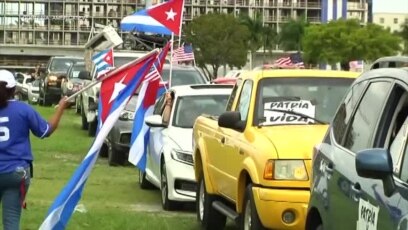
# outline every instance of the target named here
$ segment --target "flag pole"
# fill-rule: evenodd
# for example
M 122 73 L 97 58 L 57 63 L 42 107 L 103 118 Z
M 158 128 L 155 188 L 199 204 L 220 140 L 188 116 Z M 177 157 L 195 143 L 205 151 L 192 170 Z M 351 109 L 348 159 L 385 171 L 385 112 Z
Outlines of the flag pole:
M 174 38 L 174 34 L 172 31 L 171 36 L 171 42 L 170 63 L 169 78 L 169 87 L 171 88 L 172 73 L 173 61 L 173 50 Z

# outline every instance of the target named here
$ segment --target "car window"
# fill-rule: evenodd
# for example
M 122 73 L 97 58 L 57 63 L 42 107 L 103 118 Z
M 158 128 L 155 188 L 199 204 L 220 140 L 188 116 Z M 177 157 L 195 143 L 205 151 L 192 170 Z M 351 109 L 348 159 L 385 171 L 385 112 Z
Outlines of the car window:
M 173 126 L 183 128 L 193 128 L 194 123 L 197 117 L 202 114 L 206 114 L 218 116 L 224 111 L 229 95 L 208 95 L 188 96 L 184 96 L 178 97 L 175 108 L 173 119 Z
M 66 73 L 69 69 L 76 61 L 77 60 L 67 59 L 54 59 L 51 64 L 50 69 L 50 71 L 54 72 L 64 72 Z
M 367 81 L 362 81 L 350 88 L 350 89 L 343 101 L 340 105 L 334 118 L 332 124 L 332 128 L 334 137 L 337 143 L 341 144 L 344 135 L 351 116 L 354 109 L 362 95 L 367 84 Z
M 176 86 L 184 85 L 199 84 L 206 84 L 205 76 L 201 74 L 198 70 L 192 69 L 178 69 L 174 70 L 173 68 L 172 72 L 171 87 Z M 163 69 L 162 76 L 162 80 L 166 82 L 170 80 L 169 79 L 170 74 L 169 69 Z
M 237 79 L 236 83 L 233 88 L 231 94 L 227 103 L 226 110 L 227 111 L 231 111 L 232 106 L 234 102 L 237 92 L 238 89 L 241 84 L 242 80 L 241 79 Z
M 69 77 L 70 79 L 74 78 L 78 78 L 80 72 L 82 71 L 86 71 L 85 65 L 74 65 L 71 69 L 70 74 L 69 72 Z
M 246 121 L 248 115 L 250 103 L 253 82 L 250 80 L 246 80 L 244 83 L 239 99 L 238 104 L 235 110 L 235 111 L 239 111 L 241 115 L 241 119 L 242 121 Z
M 382 81 L 374 82 L 369 85 L 368 88 L 354 114 L 353 120 L 352 120 L 346 135 L 345 140 L 344 147 L 356 153 L 357 152 L 364 149 L 371 148 L 373 141 L 373 137 L 375 133 L 375 129 L 385 102 L 389 91 L 391 86 L 391 82 Z
M 301 77 L 271 77 L 262 79 L 259 83 L 256 102 L 256 113 L 254 117 L 256 119 L 255 124 L 270 125 L 295 124 L 310 124 L 315 122 L 314 118 L 327 123 L 331 122 L 336 111 L 340 103 L 350 86 L 353 82 L 355 78 L 329 77 L 309 77 L 303 76 Z M 313 119 L 307 119 L 303 116 L 295 115 L 286 116 L 284 111 L 293 111 L 310 117 Z
M 404 140 L 400 143 L 399 144 L 398 142 L 399 146 L 397 144 L 396 148 L 400 147 L 399 148 L 399 150 L 404 153 L 403 155 L 403 159 L 402 164 L 400 168 L 400 177 L 404 182 L 408 182 L 408 117 L 407 117 L 404 124 L 402 129 L 400 131 L 397 136 L 400 135 L 402 140 Z
M 18 73 L 17 73 L 15 79 L 16 77 L 16 81 L 21 84 L 22 84 L 24 80 L 24 76 L 22 74 Z
M 165 100 L 164 101 L 165 97 L 165 94 L 163 94 L 156 102 L 154 108 L 153 114 L 156 115 L 161 115 L 163 111 L 163 107 Z

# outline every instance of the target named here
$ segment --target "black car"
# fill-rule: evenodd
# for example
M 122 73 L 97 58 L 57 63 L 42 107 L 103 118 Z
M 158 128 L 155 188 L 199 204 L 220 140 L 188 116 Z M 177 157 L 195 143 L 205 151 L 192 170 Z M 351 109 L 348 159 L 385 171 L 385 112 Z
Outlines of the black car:
M 53 103 L 58 103 L 61 97 L 61 83 L 64 78 L 66 78 L 68 70 L 73 64 L 77 62 L 84 61 L 84 59 L 80 57 L 75 57 L 62 56 L 58 57 L 51 57 L 47 65 L 45 70 L 40 74 L 39 95 L 39 101 L 40 105 L 49 105 Z
M 313 177 L 311 189 L 311 194 L 306 223 L 306 230 L 323 229 L 408 229 L 408 101 L 408 69 L 396 68 L 381 68 L 365 72 L 354 82 L 338 109 L 322 143 L 315 147 L 313 161 Z

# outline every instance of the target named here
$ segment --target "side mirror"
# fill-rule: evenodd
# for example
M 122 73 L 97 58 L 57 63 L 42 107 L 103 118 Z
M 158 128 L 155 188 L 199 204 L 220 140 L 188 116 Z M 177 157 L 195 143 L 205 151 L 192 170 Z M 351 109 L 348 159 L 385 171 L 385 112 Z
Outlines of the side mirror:
M 396 189 L 393 177 L 393 165 L 391 155 L 387 149 L 369 149 L 367 150 L 363 150 L 357 153 L 355 162 L 356 166 L 357 174 L 362 177 L 374 179 L 378 179 L 382 180 L 384 189 L 384 194 L 388 197 L 392 195 Z
M 147 117 L 146 117 L 145 121 L 146 125 L 148 125 L 150 127 L 166 127 L 165 123 L 164 125 L 162 121 L 162 116 L 160 115 L 152 115 Z
M 240 131 L 244 131 L 243 130 L 245 127 L 242 121 L 241 120 L 241 116 L 239 111 L 229 111 L 222 113 L 219 117 L 218 121 L 218 125 L 221 127 L 228 128 Z
M 80 71 L 78 75 L 79 80 L 80 79 L 87 80 L 92 80 L 92 78 L 89 71 Z

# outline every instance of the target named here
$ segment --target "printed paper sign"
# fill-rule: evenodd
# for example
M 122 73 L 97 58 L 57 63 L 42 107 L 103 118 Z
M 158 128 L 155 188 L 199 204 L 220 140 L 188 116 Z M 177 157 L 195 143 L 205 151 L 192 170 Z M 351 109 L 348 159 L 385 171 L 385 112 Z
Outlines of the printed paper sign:
M 264 116 L 266 120 L 263 124 L 266 125 L 289 124 L 308 124 L 309 122 L 313 122 L 313 119 L 305 118 L 305 117 L 289 113 L 274 111 L 273 110 L 291 111 L 309 116 L 313 118 L 315 117 L 315 107 L 310 101 L 304 100 L 300 100 L 298 101 L 285 101 L 269 102 L 264 104 Z
M 359 202 L 359 217 L 358 217 L 356 230 L 377 230 L 377 223 L 378 219 L 379 209 L 378 207 L 374 206 L 367 201 L 360 199 Z

